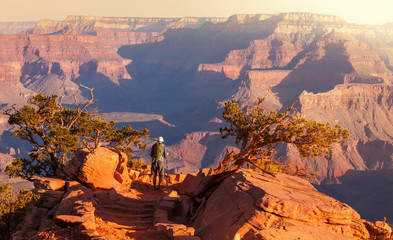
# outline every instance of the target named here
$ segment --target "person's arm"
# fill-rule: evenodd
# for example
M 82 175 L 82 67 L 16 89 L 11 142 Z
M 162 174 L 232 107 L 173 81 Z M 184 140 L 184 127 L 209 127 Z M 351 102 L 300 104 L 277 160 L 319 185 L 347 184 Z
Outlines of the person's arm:
M 164 146 L 164 154 L 166 165 L 166 171 L 168 171 L 168 159 L 167 158 L 169 154 L 167 150 L 166 146 Z
M 150 154 L 151 158 L 153 158 L 154 154 L 155 144 L 152 145 L 154 146 L 152 146 Z
M 167 150 L 166 146 L 164 146 L 164 156 L 166 159 L 169 155 L 169 154 Z

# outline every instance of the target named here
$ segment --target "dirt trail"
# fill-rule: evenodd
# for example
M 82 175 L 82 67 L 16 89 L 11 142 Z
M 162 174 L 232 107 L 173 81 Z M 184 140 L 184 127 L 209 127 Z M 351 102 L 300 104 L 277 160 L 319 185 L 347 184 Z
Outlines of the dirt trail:
M 156 233 L 152 230 L 154 222 L 154 213 L 156 208 L 164 193 L 161 191 L 153 191 L 150 185 L 141 183 L 137 183 L 132 186 L 132 189 L 123 188 L 123 189 L 96 192 L 94 193 L 98 200 L 98 204 L 95 211 L 97 231 L 101 236 L 105 236 L 105 239 L 126 239 L 147 240 L 151 239 L 158 240 L 168 240 L 163 234 Z

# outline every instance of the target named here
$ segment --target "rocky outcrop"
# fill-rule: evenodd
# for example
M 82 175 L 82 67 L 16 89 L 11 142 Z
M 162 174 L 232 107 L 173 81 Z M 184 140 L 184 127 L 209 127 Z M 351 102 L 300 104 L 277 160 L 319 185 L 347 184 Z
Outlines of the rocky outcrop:
M 188 236 L 192 229 L 180 224 L 173 223 L 168 226 L 169 220 L 160 218 L 156 211 L 174 211 L 174 206 L 178 199 L 174 191 L 169 190 L 168 194 L 164 191 L 152 191 L 151 180 L 144 182 L 135 179 L 152 176 L 143 172 L 132 171 L 135 181 L 132 186 L 125 184 L 109 189 L 101 189 L 87 187 L 85 182 L 46 177 L 34 179 L 35 188 L 33 191 L 41 196 L 40 204 L 35 205 L 29 205 L 26 218 L 19 228 L 18 232 L 14 234 L 13 238 L 18 239 L 102 239 L 126 239 L 132 236 L 138 239 L 168 239 L 162 236 L 162 227 L 165 226 L 166 234 L 172 239 L 182 239 L 178 236 Z M 82 154 L 87 156 L 87 162 L 93 159 L 96 163 L 94 170 L 91 164 L 91 172 L 102 173 L 101 180 L 113 181 L 113 176 L 106 176 L 102 169 L 109 166 L 104 166 L 103 162 L 110 164 L 115 161 L 109 155 L 118 154 L 112 150 L 112 154 L 99 147 L 94 157 L 85 151 L 78 152 L 80 158 Z M 162 186 L 177 184 L 184 180 L 185 176 L 170 174 Z
M 123 153 L 117 150 L 101 147 L 91 151 L 86 149 L 78 151 L 75 156 L 63 169 L 68 178 L 74 180 L 78 180 L 88 186 L 94 188 L 110 189 L 120 184 L 127 185 L 131 185 L 131 180 L 127 166 L 128 157 Z
M 245 170 L 240 170 L 224 180 L 199 208 L 190 225 L 195 228 L 196 235 L 203 239 L 326 239 L 370 239 L 369 224 L 382 231 L 384 230 L 360 218 L 359 214 L 346 204 L 340 202 L 317 191 L 310 183 L 305 180 L 283 174 L 278 174 L 274 177 Z M 192 184 L 188 184 L 188 191 L 192 191 Z M 197 176 L 193 181 L 199 181 Z
M 85 187 L 79 183 L 74 181 L 75 182 L 69 182 L 67 187 L 67 191 L 62 198 L 54 215 L 53 223 L 58 226 L 63 228 L 68 227 L 77 227 L 81 231 L 81 235 L 92 237 L 98 235 L 95 224 L 94 208 L 95 202 L 93 194 Z
M 88 239 L 98 236 L 95 223 L 95 214 L 94 216 L 96 202 L 94 197 L 90 190 L 74 180 L 69 182 L 55 178 L 42 178 L 40 179 L 35 179 L 34 184 L 35 187 L 34 192 L 41 196 L 41 203 L 37 206 L 29 206 L 28 211 L 20 230 L 12 236 L 16 239 L 22 239 L 26 238 L 33 239 L 45 239 L 44 236 L 50 235 L 54 236 L 60 233 L 64 237 L 68 237 L 74 239 Z

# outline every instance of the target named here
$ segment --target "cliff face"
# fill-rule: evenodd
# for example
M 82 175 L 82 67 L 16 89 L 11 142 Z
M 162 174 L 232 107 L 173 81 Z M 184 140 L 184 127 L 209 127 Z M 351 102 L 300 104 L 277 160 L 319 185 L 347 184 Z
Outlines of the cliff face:
M 18 86 L 20 79 L 27 88 L 33 82 L 41 80 L 49 76 L 55 77 L 64 82 L 76 79 L 82 74 L 101 74 L 116 82 L 118 79 L 131 78 L 124 66 L 132 62 L 122 58 L 116 54 L 116 50 L 106 45 L 98 38 L 94 36 L 82 35 L 40 35 L 19 34 L 15 35 L 6 35 L 0 36 L 0 83 Z
M 339 124 L 350 132 L 351 138 L 358 140 L 352 143 L 352 155 L 346 156 L 339 162 L 358 162 L 358 164 L 352 164 L 343 171 L 330 176 L 326 175 L 326 179 L 332 179 L 345 175 L 347 170 L 365 170 L 369 169 L 378 170 L 387 170 L 393 167 L 392 160 L 389 153 L 392 145 L 391 141 L 393 134 L 392 130 L 393 118 L 391 107 L 393 103 L 392 98 L 393 89 L 391 85 L 381 84 L 344 84 L 342 85 L 337 85 L 333 90 L 323 93 L 316 94 L 304 92 L 300 95 L 299 101 L 301 105 L 301 113 L 307 118 L 311 118 L 323 122 L 329 122 L 335 124 Z M 348 146 L 339 152 L 349 154 Z M 361 159 L 360 163 L 358 159 Z
M 176 172 L 187 173 L 197 171 L 202 168 L 215 168 L 218 163 L 224 156 L 227 148 L 232 149 L 235 147 L 227 141 L 220 139 L 220 134 L 217 132 L 206 132 L 196 132 L 190 133 L 185 135 L 184 139 L 177 143 L 169 146 L 170 149 L 176 154 L 178 158 L 182 159 L 184 162 L 183 166 L 174 168 Z
M 392 140 L 393 134 L 393 121 L 391 107 L 393 103 L 393 88 L 391 85 L 369 84 L 353 84 L 345 85 L 337 85 L 333 90 L 323 93 L 316 94 L 304 92 L 300 95 L 301 113 L 306 117 L 310 117 L 318 121 L 336 123 L 340 124 L 344 128 L 348 129 L 352 137 L 364 141 L 370 141 L 378 139 L 384 141 Z
M 198 69 L 198 71 L 209 71 L 222 72 L 229 78 L 234 80 L 238 78 L 242 70 L 255 69 L 275 69 L 284 67 L 302 50 L 301 46 L 287 42 L 286 41 L 266 39 L 267 40 L 256 40 L 252 41 L 247 49 L 241 50 L 234 50 L 229 53 L 223 63 L 215 64 L 201 64 Z
M 155 42 L 162 40 L 163 39 L 158 37 L 160 34 L 168 29 L 175 28 L 198 28 L 207 22 L 217 23 L 227 20 L 224 18 L 194 18 L 190 17 L 186 18 L 154 18 L 110 17 L 80 16 L 68 16 L 64 21 L 44 20 L 39 21 L 36 26 L 28 31 L 29 33 L 38 34 L 48 34 L 56 32 L 67 26 L 73 26 L 81 32 L 87 34 L 98 36 L 104 43 L 117 48 L 126 45 L 130 45 Z

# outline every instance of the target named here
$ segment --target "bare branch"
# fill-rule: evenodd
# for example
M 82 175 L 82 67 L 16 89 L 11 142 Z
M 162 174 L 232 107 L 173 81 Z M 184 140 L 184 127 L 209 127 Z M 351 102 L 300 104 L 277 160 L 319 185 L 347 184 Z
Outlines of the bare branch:
M 86 102 L 85 103 L 83 107 L 81 108 L 79 107 L 83 104 L 78 104 L 77 97 L 78 91 L 74 93 L 73 93 L 75 104 L 77 108 L 77 114 L 73 118 L 67 127 L 69 131 L 73 125 L 74 125 L 81 115 L 83 111 L 85 111 L 87 107 L 93 103 L 94 101 L 94 99 L 93 88 L 89 88 L 81 84 L 80 85 L 80 86 L 90 90 L 91 99 Z
M 60 97 L 58 104 L 59 108 L 60 108 L 64 107 L 62 106 L 62 102 L 64 98 L 64 95 Z

